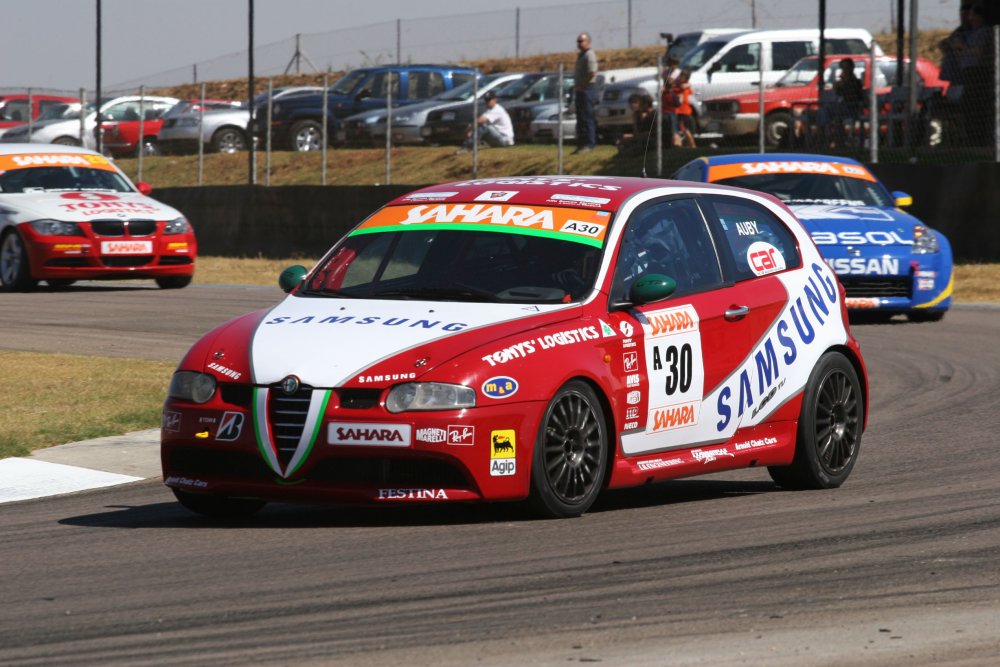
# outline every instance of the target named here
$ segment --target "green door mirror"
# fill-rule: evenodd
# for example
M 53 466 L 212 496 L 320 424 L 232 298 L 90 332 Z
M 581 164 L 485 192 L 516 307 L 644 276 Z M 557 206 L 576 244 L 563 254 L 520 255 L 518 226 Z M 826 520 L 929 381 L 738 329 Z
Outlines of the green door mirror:
M 676 289 L 676 281 L 666 275 L 653 273 L 640 276 L 632 285 L 629 292 L 629 296 L 633 303 L 639 305 L 658 301 L 669 297 Z
M 283 270 L 279 277 L 279 285 L 284 292 L 289 293 L 299 285 L 303 280 L 309 271 L 302 265 L 293 265 Z

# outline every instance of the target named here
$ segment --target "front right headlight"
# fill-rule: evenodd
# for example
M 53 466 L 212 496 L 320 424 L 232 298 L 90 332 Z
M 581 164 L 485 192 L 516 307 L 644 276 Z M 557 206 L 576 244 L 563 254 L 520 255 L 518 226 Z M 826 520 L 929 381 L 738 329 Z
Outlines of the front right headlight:
M 390 390 L 386 400 L 386 409 L 394 413 L 421 410 L 451 410 L 475 407 L 475 391 L 471 388 L 466 386 L 431 382 L 433 383 L 408 383 L 397 385 Z
M 165 222 L 163 233 L 165 235 L 172 235 L 185 233 L 189 231 L 190 227 L 189 222 L 183 217 Z
M 33 221 L 29 224 L 38 234 L 56 236 L 83 236 L 82 232 L 77 223 L 47 219 Z
M 176 371 L 172 377 L 168 391 L 168 396 L 175 399 L 193 402 L 199 404 L 205 403 L 211 399 L 217 387 L 217 380 L 210 374 L 192 371 Z

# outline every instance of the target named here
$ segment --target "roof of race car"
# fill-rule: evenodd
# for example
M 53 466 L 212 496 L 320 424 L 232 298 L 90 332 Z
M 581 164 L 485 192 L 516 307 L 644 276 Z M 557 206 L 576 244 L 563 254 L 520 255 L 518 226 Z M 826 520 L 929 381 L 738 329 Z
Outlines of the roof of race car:
M 92 150 L 80 147 L 74 146 L 50 144 L 26 143 L 12 143 L 4 144 L 0 143 L 0 155 L 35 154 L 78 154 L 101 155 Z
M 798 153 L 769 153 L 765 154 L 755 153 L 745 153 L 741 154 L 728 154 L 699 157 L 709 165 L 720 165 L 746 163 L 779 162 L 815 162 L 849 164 L 863 166 L 860 162 L 848 157 L 820 154 Z
M 688 191 L 696 189 L 728 189 L 708 184 L 652 178 L 602 176 L 563 176 L 541 175 L 487 178 L 445 183 L 426 187 L 403 195 L 391 201 L 388 205 L 412 205 L 417 203 L 472 202 L 583 207 L 597 210 L 616 211 L 623 202 L 636 193 L 660 187 L 675 187 Z

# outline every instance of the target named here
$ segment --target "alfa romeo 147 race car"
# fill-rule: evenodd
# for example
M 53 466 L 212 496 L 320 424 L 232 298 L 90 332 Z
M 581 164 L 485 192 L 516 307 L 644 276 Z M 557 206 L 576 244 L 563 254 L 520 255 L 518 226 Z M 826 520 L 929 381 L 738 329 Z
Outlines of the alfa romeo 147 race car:
M 161 450 L 164 480 L 185 507 L 206 515 L 251 514 L 270 501 L 399 503 L 528 499 L 543 516 L 564 517 L 585 513 L 602 490 L 738 468 L 765 467 L 780 485 L 792 488 L 831 488 L 843 483 L 855 465 L 867 416 L 868 384 L 864 361 L 847 322 L 843 293 L 834 273 L 790 210 L 770 195 L 726 187 L 661 180 L 588 176 L 483 179 L 433 186 L 397 198 L 354 227 L 310 270 L 290 266 L 280 279 L 289 296 L 275 306 L 239 317 L 206 334 L 186 354 L 172 378 L 163 412 Z
M 64 145 L 0 144 L 0 291 L 29 291 L 43 279 L 53 286 L 66 286 L 79 279 L 95 280 L 153 278 L 161 288 L 181 288 L 191 283 L 197 251 L 196 239 L 190 224 L 180 212 L 147 196 L 151 188 L 145 182 L 136 186 L 107 157 L 89 150 Z
M 936 321 L 942 319 L 950 305 L 953 288 L 953 264 L 950 244 L 946 236 L 900 209 L 913 203 L 911 197 L 903 192 L 890 192 L 862 163 L 845 157 L 808 154 L 738 154 L 699 158 L 687 164 L 673 175 L 678 179 L 725 184 L 767 192 L 782 200 L 802 222 L 846 289 L 848 308 L 881 316 L 905 313 L 911 321 Z

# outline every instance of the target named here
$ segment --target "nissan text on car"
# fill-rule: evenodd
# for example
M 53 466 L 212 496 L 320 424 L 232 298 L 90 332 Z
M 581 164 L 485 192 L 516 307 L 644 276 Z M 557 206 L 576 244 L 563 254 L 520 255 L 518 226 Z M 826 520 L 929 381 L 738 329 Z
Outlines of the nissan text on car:
M 85 149 L 68 146 L 29 144 L 0 144 L 0 291 L 28 291 L 43 279 L 52 287 L 64 287 L 78 280 L 153 279 L 160 288 L 181 288 L 191 283 L 197 249 L 196 240 L 190 224 L 180 212 L 145 195 L 151 190 L 146 183 L 133 184 L 107 157 Z
M 953 291 L 953 265 L 950 243 L 942 233 L 929 227 L 901 208 L 912 204 L 912 198 L 904 192 L 890 192 L 863 164 L 846 157 L 810 154 L 736 154 L 698 158 L 677 171 L 673 177 L 685 180 L 709 182 L 759 190 L 773 195 L 788 205 L 809 232 L 827 262 L 835 271 L 846 290 L 846 305 L 850 310 L 867 312 L 872 317 L 884 318 L 903 313 L 912 321 L 934 321 L 942 319 L 950 305 Z
M 570 176 L 482 179 L 427 187 L 397 198 L 355 226 L 310 270 L 290 266 L 280 279 L 289 296 L 276 305 L 224 323 L 194 344 L 171 379 L 161 427 L 163 479 L 184 506 L 202 515 L 251 515 L 269 501 L 395 503 L 528 500 L 545 517 L 569 517 L 584 513 L 603 490 L 734 469 L 763 467 L 786 488 L 832 488 L 844 482 L 856 462 L 867 417 L 868 385 L 864 362 L 849 328 L 843 294 L 834 274 L 794 215 L 771 195 L 710 185 L 651 179 Z

